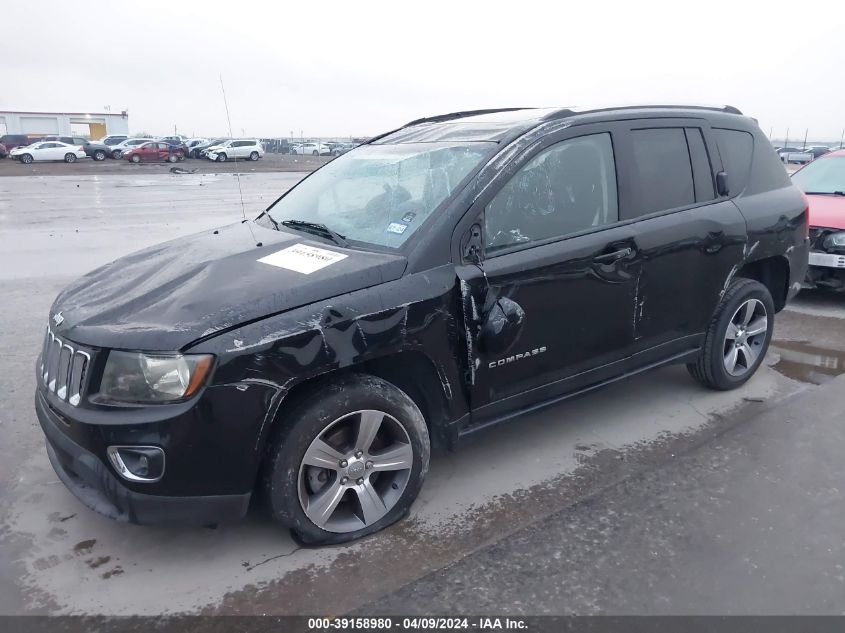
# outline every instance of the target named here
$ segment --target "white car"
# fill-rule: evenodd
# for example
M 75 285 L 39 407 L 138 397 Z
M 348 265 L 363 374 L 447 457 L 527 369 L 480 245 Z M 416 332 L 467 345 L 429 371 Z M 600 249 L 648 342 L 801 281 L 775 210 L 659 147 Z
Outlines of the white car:
M 114 146 L 111 154 L 112 158 L 117 159 L 122 158 L 123 154 L 127 151 L 148 142 L 156 140 L 148 137 L 132 137 L 134 138 L 129 138 Z
M 331 149 L 328 145 L 321 143 L 308 142 L 303 144 L 297 144 L 291 152 L 292 154 L 313 155 L 327 155 L 331 153 Z
M 254 139 L 233 139 L 209 148 L 206 152 L 206 157 L 211 160 L 220 162 L 224 162 L 229 159 L 248 159 L 253 161 L 257 160 L 264 155 L 264 148 L 258 140 Z
M 72 163 L 79 159 L 86 158 L 85 152 L 82 146 L 71 145 L 58 141 L 45 141 L 36 143 L 23 147 L 17 147 L 11 150 L 10 155 L 13 158 L 17 158 L 21 163 L 29 164 L 35 161 L 64 161 L 68 163 Z

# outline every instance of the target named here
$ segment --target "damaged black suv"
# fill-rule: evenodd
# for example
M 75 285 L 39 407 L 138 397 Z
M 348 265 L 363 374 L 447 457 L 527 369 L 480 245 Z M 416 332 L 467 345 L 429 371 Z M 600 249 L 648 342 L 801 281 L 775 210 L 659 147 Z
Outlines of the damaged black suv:
M 61 480 L 89 507 L 118 519 L 142 523 L 173 522 L 213 523 L 242 517 L 254 493 L 261 492 L 272 515 L 309 543 L 340 542 L 379 530 L 406 514 L 424 482 L 432 442 L 450 445 L 474 431 L 642 371 L 672 363 L 685 363 L 696 380 L 713 389 L 730 389 L 745 383 L 760 365 L 772 334 L 774 316 L 797 292 L 808 268 L 807 205 L 757 125 L 734 108 L 644 106 L 607 109 L 512 109 L 465 112 L 418 120 L 354 149 L 305 178 L 256 218 L 145 249 L 90 272 L 62 292 L 52 307 L 37 373 L 36 412 L 47 438 L 48 455 Z

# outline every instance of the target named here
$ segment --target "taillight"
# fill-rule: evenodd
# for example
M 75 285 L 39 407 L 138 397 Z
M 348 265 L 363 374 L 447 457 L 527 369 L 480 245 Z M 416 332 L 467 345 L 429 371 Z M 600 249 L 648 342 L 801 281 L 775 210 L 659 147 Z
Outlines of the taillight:
M 84 147 L 82 146 L 81 145 L 78 149 L 78 151 L 80 151 L 84 152 Z

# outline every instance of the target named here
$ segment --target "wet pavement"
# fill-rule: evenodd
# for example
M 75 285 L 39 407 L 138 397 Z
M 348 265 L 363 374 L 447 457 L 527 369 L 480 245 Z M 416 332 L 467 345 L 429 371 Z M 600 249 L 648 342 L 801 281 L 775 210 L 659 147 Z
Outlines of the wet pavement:
M 514 612 L 677 612 L 692 604 L 705 612 L 744 611 L 777 612 L 786 605 L 828 612 L 845 612 L 845 594 L 837 578 L 843 522 L 842 471 L 835 458 L 845 450 L 841 401 L 845 352 L 845 296 L 804 294 L 776 319 L 775 341 L 764 366 L 747 386 L 730 393 L 705 391 L 692 381 L 682 367 L 668 367 L 476 435 L 456 452 L 433 455 L 429 478 L 409 517 L 384 532 L 350 545 L 318 549 L 303 548 L 257 510 L 239 524 L 209 529 L 168 529 L 118 524 L 87 511 L 66 491 L 50 468 L 32 406 L 35 361 L 49 307 L 56 293 L 76 276 L 111 259 L 159 241 L 254 215 L 302 175 L 276 172 L 241 176 L 243 210 L 236 177 L 228 174 L 0 178 L 0 318 L 0 394 L 0 613 L 340 613 L 351 610 L 420 611 L 427 602 L 477 613 L 513 605 Z M 712 589 L 723 569 L 731 578 L 722 591 Z M 769 596 L 765 589 L 776 575 L 784 575 Z M 778 602 L 788 589 L 794 601 Z

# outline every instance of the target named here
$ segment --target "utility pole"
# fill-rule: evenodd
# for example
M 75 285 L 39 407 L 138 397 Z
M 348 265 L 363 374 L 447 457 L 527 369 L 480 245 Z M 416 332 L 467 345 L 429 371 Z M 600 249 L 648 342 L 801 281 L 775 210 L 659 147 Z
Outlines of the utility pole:
M 839 149 L 842 149 L 843 147 L 843 140 L 845 140 L 845 129 L 844 127 L 840 138 L 840 144 Z
M 784 147 L 788 147 L 788 143 L 789 129 L 788 127 L 786 130 L 786 136 L 784 140 Z
M 802 148 L 802 152 L 805 148 L 806 150 L 806 144 L 808 132 L 808 128 L 806 129 L 805 130 L 805 135 L 803 144 Z

